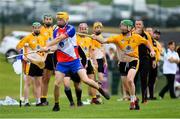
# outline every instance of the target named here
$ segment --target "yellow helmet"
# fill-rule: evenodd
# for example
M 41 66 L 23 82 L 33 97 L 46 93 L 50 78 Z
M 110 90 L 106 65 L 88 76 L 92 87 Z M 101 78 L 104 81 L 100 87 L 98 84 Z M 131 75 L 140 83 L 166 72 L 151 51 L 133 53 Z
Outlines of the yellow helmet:
M 69 16 L 67 12 L 59 12 L 56 14 L 56 18 L 63 19 L 66 23 L 69 19 Z
M 93 25 L 93 29 L 94 29 L 99 26 L 102 28 L 103 26 L 101 22 L 95 22 Z

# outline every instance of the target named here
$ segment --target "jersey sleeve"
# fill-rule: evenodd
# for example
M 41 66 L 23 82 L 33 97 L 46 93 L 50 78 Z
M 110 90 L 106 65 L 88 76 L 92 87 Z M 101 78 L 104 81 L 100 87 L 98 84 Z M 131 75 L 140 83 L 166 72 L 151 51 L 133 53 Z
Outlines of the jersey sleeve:
M 27 36 L 22 39 L 20 41 L 17 45 L 16 48 L 19 49 L 23 48 L 26 42 L 27 44 L 28 42 L 29 36 Z
M 139 35 L 138 34 L 134 34 L 136 37 L 135 41 L 137 44 L 138 45 L 143 44 L 147 45 L 148 44 L 148 40 L 147 40 Z
M 72 26 L 68 26 L 67 29 L 66 33 L 68 36 L 69 37 L 73 37 L 75 34 L 75 28 Z
M 108 38 L 106 42 L 109 43 L 116 43 L 117 41 L 117 36 L 112 36 Z
M 56 36 L 58 29 L 55 29 L 53 32 L 53 40 L 54 38 L 55 40 Z
M 149 33 L 145 32 L 147 36 L 147 38 L 151 45 L 153 46 L 153 42 L 151 37 Z

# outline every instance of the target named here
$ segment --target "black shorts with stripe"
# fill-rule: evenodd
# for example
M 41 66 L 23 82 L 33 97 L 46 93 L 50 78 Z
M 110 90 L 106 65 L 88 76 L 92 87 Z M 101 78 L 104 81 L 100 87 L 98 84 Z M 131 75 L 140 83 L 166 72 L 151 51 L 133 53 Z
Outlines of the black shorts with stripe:
M 73 82 L 80 83 L 80 81 L 81 81 L 79 76 L 78 73 L 74 73 L 70 72 L 66 74 L 65 77 L 70 77 L 70 78 Z
M 94 70 L 90 60 L 87 61 L 87 66 L 86 71 L 87 69 L 87 74 L 94 74 Z
M 56 66 L 57 62 L 56 58 L 55 53 L 53 54 L 48 54 L 45 62 L 45 69 L 52 70 L 54 70 Z
M 119 65 L 119 69 L 121 76 L 127 76 L 129 70 L 132 69 L 136 69 L 137 70 L 139 66 L 139 60 L 134 60 L 130 62 L 120 62 Z
M 29 76 L 36 77 L 37 76 L 38 77 L 43 75 L 43 69 L 41 69 L 36 65 L 32 63 L 31 62 L 28 74 Z
M 98 67 L 98 72 L 103 73 L 104 73 L 104 59 L 102 57 L 101 59 L 97 59 Z

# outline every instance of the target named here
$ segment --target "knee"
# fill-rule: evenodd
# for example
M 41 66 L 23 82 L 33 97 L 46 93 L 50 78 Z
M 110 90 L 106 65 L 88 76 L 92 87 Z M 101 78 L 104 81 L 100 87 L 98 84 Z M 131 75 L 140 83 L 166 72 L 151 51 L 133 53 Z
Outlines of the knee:
M 42 81 L 44 84 L 50 83 L 49 82 L 50 76 L 43 76 Z
M 65 85 L 64 90 L 71 90 L 70 86 L 66 86 Z
M 133 84 L 134 82 L 129 78 L 127 78 L 127 83 L 129 84 Z
M 25 82 L 25 87 L 30 87 L 31 83 L 29 82 Z
M 81 89 L 81 87 L 79 83 L 75 84 L 74 85 L 75 89 L 78 89 L 76 90 Z

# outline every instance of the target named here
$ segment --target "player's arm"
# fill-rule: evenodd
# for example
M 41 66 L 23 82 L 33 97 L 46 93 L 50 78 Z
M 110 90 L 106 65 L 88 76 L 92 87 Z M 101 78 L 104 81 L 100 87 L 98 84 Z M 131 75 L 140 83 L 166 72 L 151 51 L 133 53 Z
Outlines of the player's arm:
M 52 41 L 48 43 L 47 43 L 46 47 L 48 47 L 48 48 L 57 44 L 63 40 L 69 37 L 65 34 L 61 34 L 61 35 L 57 37 Z
M 94 35 L 93 33 L 92 38 L 99 42 L 103 44 L 106 43 L 116 43 L 117 39 L 116 41 L 117 37 L 118 36 L 112 36 L 106 39 L 100 36 Z
M 21 49 L 26 45 L 24 44 L 28 43 L 28 36 L 27 36 L 22 39 L 20 41 L 17 45 L 16 48 L 17 51 L 21 51 L 19 50 Z
M 155 57 L 155 52 L 152 46 L 148 40 L 146 46 L 150 49 L 151 53 L 149 54 L 153 57 Z
M 103 44 L 108 42 L 107 41 L 107 40 L 100 36 L 101 35 L 98 36 L 94 34 L 92 34 L 92 38 L 97 41 Z
M 67 29 L 67 31 L 63 34 L 62 34 L 54 39 L 54 40 L 50 42 L 45 46 L 47 47 L 49 47 L 53 46 L 57 44 L 63 40 L 69 37 L 73 37 L 75 34 L 75 28 L 73 26 L 69 26 Z
M 137 35 L 138 39 L 137 37 L 138 41 L 137 39 L 139 45 L 140 44 L 144 44 L 148 47 L 151 52 L 150 53 L 151 57 L 154 57 L 155 56 L 155 52 L 152 45 L 151 45 L 150 41 L 149 41 L 145 39 L 139 35 Z

